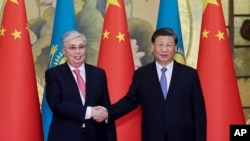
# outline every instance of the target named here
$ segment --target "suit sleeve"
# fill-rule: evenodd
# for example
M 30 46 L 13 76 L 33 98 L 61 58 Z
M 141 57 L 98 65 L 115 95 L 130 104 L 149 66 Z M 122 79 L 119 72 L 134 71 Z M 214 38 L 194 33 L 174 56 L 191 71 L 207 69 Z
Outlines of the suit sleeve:
M 107 133 L 107 141 L 116 141 L 117 139 L 116 130 L 114 121 L 111 121 L 107 122 L 107 127 L 106 125 Z M 103 106 L 105 107 L 109 107 L 111 105 L 108 89 L 107 82 L 107 78 L 105 72 L 104 73 L 104 82 L 103 87 L 104 85 L 103 91 L 104 89 L 103 94 Z
M 109 116 L 109 120 L 113 121 L 130 112 L 138 107 L 139 103 L 139 98 L 137 90 L 138 86 L 138 84 L 136 72 L 135 73 L 133 77 L 132 84 L 130 86 L 128 91 L 126 95 L 117 102 L 113 104 L 108 108 Z
M 70 100 L 65 100 L 64 96 L 62 92 L 62 85 L 59 85 L 63 82 L 59 82 L 62 80 L 59 80 L 55 74 L 56 72 L 52 70 L 47 70 L 45 73 L 46 87 L 45 91 L 46 95 L 47 103 L 48 101 L 49 106 L 54 114 L 57 116 L 62 117 L 66 119 L 83 123 L 85 120 L 86 106 L 81 106 L 83 105 L 73 102 L 68 101 Z
M 195 126 L 195 141 L 206 141 L 206 112 L 204 99 L 202 90 L 199 78 L 197 71 L 195 71 L 193 85 L 194 94 L 193 95 L 193 111 Z

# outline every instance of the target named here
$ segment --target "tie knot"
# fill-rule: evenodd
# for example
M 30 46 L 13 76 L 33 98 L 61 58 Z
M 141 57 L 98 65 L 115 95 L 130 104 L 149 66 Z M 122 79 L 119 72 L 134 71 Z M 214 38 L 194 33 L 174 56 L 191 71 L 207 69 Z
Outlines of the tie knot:
M 76 74 L 80 74 L 80 70 L 78 69 L 76 69 L 72 71 Z
M 164 73 L 167 71 L 167 68 L 165 67 L 160 70 Z

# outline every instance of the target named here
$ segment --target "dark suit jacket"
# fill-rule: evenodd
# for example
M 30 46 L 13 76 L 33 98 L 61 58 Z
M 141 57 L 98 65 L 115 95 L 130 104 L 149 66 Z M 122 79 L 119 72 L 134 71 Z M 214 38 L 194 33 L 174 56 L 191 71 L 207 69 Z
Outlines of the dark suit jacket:
M 85 115 L 87 106 L 94 106 L 101 105 L 106 107 L 110 105 L 110 101 L 108 93 L 107 84 L 106 74 L 103 70 L 91 65 L 85 64 L 86 78 L 86 99 L 84 107 L 82 104 L 78 87 L 73 75 L 67 63 L 48 69 L 45 74 L 46 82 L 46 97 L 49 105 L 53 113 L 52 122 L 49 131 L 48 141 L 79 141 L 80 139 L 82 124 L 85 123 L 86 127 L 86 133 L 88 141 L 116 141 L 116 134 L 114 122 L 110 122 L 107 124 L 104 122 L 98 123 L 92 119 L 85 120 Z
M 142 121 L 141 125 L 142 135 L 142 141 L 166 141 L 164 140 L 173 141 L 206 141 L 206 114 L 205 107 L 202 90 L 200 84 L 198 74 L 196 70 L 190 67 L 174 62 L 173 71 L 169 89 L 168 94 L 167 100 L 164 99 L 162 93 L 155 62 L 152 63 L 141 68 L 135 71 L 133 78 L 132 83 L 127 94 L 118 102 L 113 105 L 108 109 L 109 113 L 109 122 L 116 119 L 136 108 L 140 103 L 142 111 Z

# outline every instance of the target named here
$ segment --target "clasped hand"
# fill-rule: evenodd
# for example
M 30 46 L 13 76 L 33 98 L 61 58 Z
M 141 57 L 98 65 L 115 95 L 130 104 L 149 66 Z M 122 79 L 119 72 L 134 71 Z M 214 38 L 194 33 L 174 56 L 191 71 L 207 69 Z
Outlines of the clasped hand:
M 108 118 L 108 112 L 106 108 L 101 106 L 94 106 L 96 107 L 92 107 L 91 110 L 91 116 L 93 119 L 99 123 L 100 122 L 102 122 Z

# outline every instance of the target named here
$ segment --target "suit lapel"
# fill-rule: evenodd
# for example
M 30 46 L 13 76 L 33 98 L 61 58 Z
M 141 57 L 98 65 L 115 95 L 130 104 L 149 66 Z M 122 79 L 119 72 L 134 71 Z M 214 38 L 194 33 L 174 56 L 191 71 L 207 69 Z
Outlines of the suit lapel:
M 75 79 L 67 63 L 64 63 L 62 66 L 61 70 L 62 74 L 62 78 L 63 77 L 65 81 L 63 82 L 67 83 L 68 87 L 72 93 L 70 94 L 77 98 L 79 101 L 77 102 L 81 102 L 81 99 L 79 90 Z
M 179 78 L 178 78 L 180 75 L 180 69 L 181 71 L 180 66 L 177 62 L 174 61 L 173 69 L 172 74 L 171 80 L 168 92 L 168 96 L 167 101 L 173 97 L 175 89 L 179 87 L 175 87 L 178 86 L 180 85 L 178 85 L 179 81 Z
M 93 89 L 96 89 L 92 87 L 96 85 L 96 81 L 98 81 L 93 77 L 95 74 L 95 70 L 91 68 L 89 64 L 85 64 L 86 81 L 86 94 L 85 105 L 87 102 L 87 104 L 92 100 L 90 99 L 95 99 L 90 97 L 95 96 L 93 92 Z
M 89 95 L 89 90 L 90 88 L 88 87 L 94 84 L 90 84 L 92 80 L 90 75 L 92 74 L 92 70 L 91 72 L 89 65 L 88 67 L 88 64 L 85 64 L 85 69 L 86 83 L 85 81 L 86 87 L 86 93 L 85 104 L 87 101 L 87 99 L 91 99 L 90 96 L 92 95 Z
M 148 74 L 152 74 L 148 76 L 145 77 L 149 77 L 150 81 L 150 84 L 153 88 L 155 92 L 155 96 L 156 96 L 163 100 L 163 101 L 165 100 L 163 96 L 163 93 L 162 92 L 160 83 L 159 78 L 157 73 L 156 64 L 154 60 L 149 66 L 149 71 L 152 71 Z

